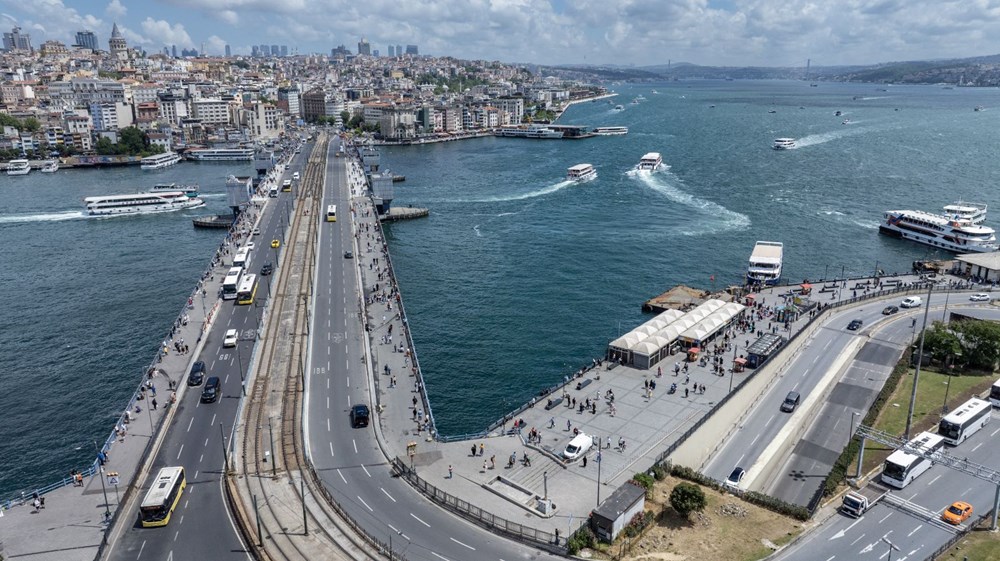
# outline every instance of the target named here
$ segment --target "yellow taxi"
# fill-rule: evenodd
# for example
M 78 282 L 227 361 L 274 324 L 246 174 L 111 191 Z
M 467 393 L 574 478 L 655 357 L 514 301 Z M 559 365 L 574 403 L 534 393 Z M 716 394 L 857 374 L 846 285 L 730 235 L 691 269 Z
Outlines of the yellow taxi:
M 960 524 L 968 519 L 973 514 L 973 508 L 971 504 L 961 501 L 957 501 L 948 507 L 942 514 L 942 520 L 951 524 L 956 525 Z
M 271 242 L 271 246 L 272 248 L 276 248 L 280 247 L 281 243 L 280 240 L 276 239 L 273 239 Z

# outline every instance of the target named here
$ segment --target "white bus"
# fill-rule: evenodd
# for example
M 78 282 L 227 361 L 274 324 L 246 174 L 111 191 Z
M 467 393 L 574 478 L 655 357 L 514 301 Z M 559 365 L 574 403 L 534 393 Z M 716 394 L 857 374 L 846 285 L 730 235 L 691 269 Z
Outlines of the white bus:
M 945 438 L 945 442 L 951 445 L 957 445 L 961 443 L 984 426 L 990 422 L 992 410 L 991 403 L 977 398 L 972 398 L 964 404 L 950 413 L 940 421 L 938 433 Z
M 902 489 L 920 475 L 929 469 L 933 465 L 933 461 L 927 459 L 923 456 L 910 453 L 902 449 L 898 449 L 885 460 L 881 478 L 882 482 L 898 489 Z M 944 447 L 944 437 L 924 431 L 908 443 L 907 447 L 935 456 Z
M 998 380 L 991 387 L 989 399 L 991 403 L 994 407 L 1000 407 L 1000 380 Z
M 232 267 L 240 267 L 245 270 L 249 269 L 251 258 L 252 249 L 245 247 L 238 249 L 233 259 Z
M 235 299 L 237 295 L 240 281 L 242 276 L 243 270 L 241 267 L 232 267 L 229 270 L 223 282 L 223 294 L 222 296 L 224 300 Z
M 172 513 L 179 502 L 182 493 L 186 486 L 184 467 L 165 467 L 159 471 L 142 502 L 139 511 L 139 519 L 142 527 L 151 527 L 164 526 L 168 524 Z
M 252 304 L 254 299 L 257 287 L 256 274 L 248 274 L 243 276 L 242 280 L 240 281 L 236 296 L 238 305 L 243 305 Z
M 336 213 L 336 205 L 328 205 L 326 213 L 326 221 L 330 222 L 334 222 L 337 220 Z
M 279 189 L 277 185 L 272 185 L 269 190 L 269 197 L 274 198 L 278 197 L 279 191 Z

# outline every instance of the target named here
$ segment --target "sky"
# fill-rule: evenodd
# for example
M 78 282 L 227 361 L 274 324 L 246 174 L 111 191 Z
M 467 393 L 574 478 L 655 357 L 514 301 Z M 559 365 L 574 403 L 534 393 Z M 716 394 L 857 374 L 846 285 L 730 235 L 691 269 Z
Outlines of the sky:
M 220 56 L 228 43 L 234 54 L 249 54 L 253 44 L 288 45 L 290 53 L 325 53 L 342 44 L 355 53 L 361 37 L 386 56 L 389 44 L 418 44 L 420 54 L 541 64 L 612 64 L 641 66 L 681 62 L 720 66 L 804 66 L 808 58 L 816 66 L 975 56 L 1000 53 L 1000 0 L 364 0 L 57 0 L 0 0 L 1 29 L 19 25 L 36 48 L 49 38 L 72 44 L 77 30 L 92 29 L 104 49 L 115 22 L 130 44 L 152 52 L 174 45 Z

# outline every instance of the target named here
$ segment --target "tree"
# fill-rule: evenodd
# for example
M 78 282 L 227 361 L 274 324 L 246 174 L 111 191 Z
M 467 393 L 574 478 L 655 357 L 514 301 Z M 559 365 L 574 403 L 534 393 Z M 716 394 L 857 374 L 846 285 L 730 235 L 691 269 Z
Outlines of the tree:
M 97 154 L 102 155 L 112 155 L 116 154 L 116 145 L 112 143 L 110 139 L 106 137 L 101 137 L 96 143 L 94 147 Z
M 701 487 L 689 482 L 681 482 L 672 489 L 669 499 L 671 506 L 681 515 L 686 518 L 693 512 L 700 512 L 704 510 L 707 504 L 705 495 Z
M 41 124 L 36 118 L 32 117 L 27 117 L 23 122 L 23 126 L 24 130 L 31 132 L 38 132 L 41 128 Z
M 349 121 L 350 121 L 351 115 L 349 111 L 345 110 L 340 113 L 341 122 L 346 126 Z
M 941 361 L 945 361 L 948 356 L 956 356 L 962 351 L 962 342 L 958 335 L 945 324 L 940 321 L 935 321 L 931 328 L 927 329 L 924 334 L 924 349 L 934 360 Z
M 364 123 L 363 117 L 361 115 L 357 115 L 352 117 L 348 123 L 346 123 L 346 128 L 351 129 L 356 129 Z
M 962 355 L 967 361 L 970 366 L 988 371 L 994 370 L 1000 361 L 1000 325 L 990 321 L 972 320 L 951 323 L 952 329 L 959 333 L 962 343 Z

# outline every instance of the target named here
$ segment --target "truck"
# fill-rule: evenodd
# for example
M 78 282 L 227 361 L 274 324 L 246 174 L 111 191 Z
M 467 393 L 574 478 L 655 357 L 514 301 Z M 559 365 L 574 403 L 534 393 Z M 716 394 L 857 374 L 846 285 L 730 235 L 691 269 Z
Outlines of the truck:
M 881 500 L 889 493 L 888 489 L 875 483 L 870 483 L 867 485 L 857 490 L 848 492 L 844 497 L 841 507 L 841 511 L 847 515 L 855 518 L 859 517 Z

